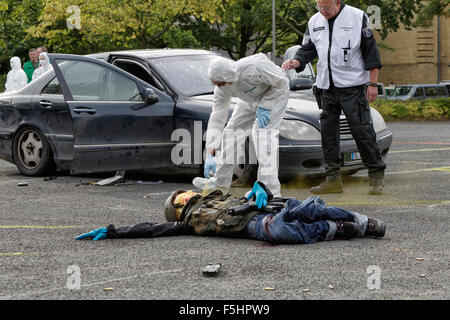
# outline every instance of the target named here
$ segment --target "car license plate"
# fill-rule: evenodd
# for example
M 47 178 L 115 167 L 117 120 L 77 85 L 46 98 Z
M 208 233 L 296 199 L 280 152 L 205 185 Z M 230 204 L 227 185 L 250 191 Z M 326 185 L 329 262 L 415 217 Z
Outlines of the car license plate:
M 361 156 L 359 152 L 354 152 L 352 153 L 344 153 L 344 163 L 352 162 L 361 160 Z

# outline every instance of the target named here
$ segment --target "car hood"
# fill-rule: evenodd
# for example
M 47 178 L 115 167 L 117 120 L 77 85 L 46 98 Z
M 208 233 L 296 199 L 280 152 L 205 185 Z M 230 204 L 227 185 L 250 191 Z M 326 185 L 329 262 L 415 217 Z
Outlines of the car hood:
M 290 99 L 287 106 L 285 118 L 290 119 L 296 119 L 306 121 L 318 126 L 319 122 L 320 111 L 314 97 L 306 93 L 300 93 L 291 91 Z M 208 95 L 193 96 L 186 99 L 198 105 L 208 106 L 212 108 L 214 99 L 214 94 L 206 94 Z M 230 109 L 231 113 L 234 107 L 241 99 L 233 97 L 231 100 Z
M 291 91 L 290 98 L 288 102 L 286 114 L 290 114 L 289 110 L 293 113 L 298 113 L 302 115 L 302 118 L 307 120 L 313 123 L 319 123 L 320 114 L 321 112 L 316 101 L 314 96 L 307 91 L 301 91 L 297 92 Z

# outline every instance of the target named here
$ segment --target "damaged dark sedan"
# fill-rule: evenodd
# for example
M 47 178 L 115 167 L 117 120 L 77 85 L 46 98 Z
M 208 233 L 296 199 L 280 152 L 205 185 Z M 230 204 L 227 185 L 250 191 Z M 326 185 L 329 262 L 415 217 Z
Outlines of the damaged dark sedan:
M 84 56 L 60 54 L 48 54 L 54 68 L 16 93 L 0 94 L 0 158 L 15 164 L 22 174 L 32 176 L 47 174 L 52 170 L 67 171 L 74 174 L 128 170 L 145 170 L 150 172 L 180 174 L 192 176 L 202 176 L 204 135 L 213 103 L 213 86 L 207 77 L 208 63 L 215 53 L 204 50 L 171 49 L 124 51 Z M 312 67 L 302 73 L 290 75 L 292 94 L 285 117 L 280 129 L 279 164 L 280 180 L 287 180 L 300 176 L 316 176 L 324 174 L 320 136 L 319 110 L 310 93 L 313 80 Z M 343 154 L 343 172 L 354 173 L 364 168 L 355 143 L 350 134 L 344 116 L 341 120 L 341 150 Z M 385 158 L 392 142 L 392 136 L 378 112 L 371 110 L 381 153 Z M 243 183 L 250 182 L 255 176 L 258 165 L 244 161 L 236 167 L 234 181 Z M 230 117 L 233 108 L 234 104 L 230 108 Z

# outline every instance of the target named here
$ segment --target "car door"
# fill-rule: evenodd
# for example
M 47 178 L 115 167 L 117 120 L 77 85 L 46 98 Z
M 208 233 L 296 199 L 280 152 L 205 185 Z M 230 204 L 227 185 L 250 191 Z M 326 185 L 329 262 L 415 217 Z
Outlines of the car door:
M 45 125 L 45 133 L 46 137 L 53 147 L 52 149 L 54 158 L 56 162 L 67 161 L 71 161 L 73 158 L 73 135 L 72 120 L 70 115 L 70 111 L 68 107 L 60 87 L 57 77 L 53 73 L 53 77 L 43 88 L 39 94 L 35 95 L 32 99 L 35 106 L 34 111 L 36 118 L 41 120 Z
M 71 114 L 74 136 L 74 155 L 71 167 L 71 173 L 107 172 L 121 170 L 133 170 L 171 166 L 170 156 L 171 150 L 175 143 L 169 140 L 173 129 L 173 120 L 174 102 L 170 97 L 128 73 L 104 62 L 90 58 L 73 55 L 58 55 L 53 55 L 55 70 Z M 153 103 L 144 100 L 144 94 L 145 90 L 152 90 L 154 96 Z

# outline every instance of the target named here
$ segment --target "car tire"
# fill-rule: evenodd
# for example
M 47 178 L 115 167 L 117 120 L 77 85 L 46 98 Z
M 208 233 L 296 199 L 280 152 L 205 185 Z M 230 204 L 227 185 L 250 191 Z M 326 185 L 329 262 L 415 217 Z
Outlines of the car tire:
M 13 144 L 13 156 L 15 164 L 21 173 L 27 176 L 38 176 L 43 175 L 51 170 L 53 161 L 52 158 L 52 153 L 48 142 L 39 129 L 29 126 L 20 128 L 15 136 Z

